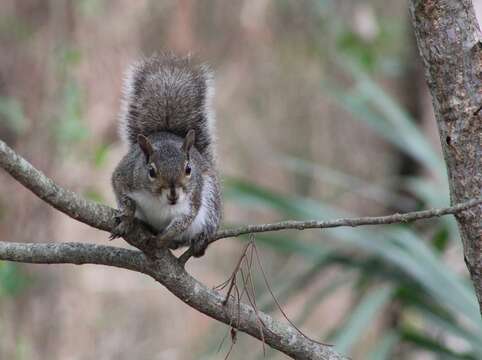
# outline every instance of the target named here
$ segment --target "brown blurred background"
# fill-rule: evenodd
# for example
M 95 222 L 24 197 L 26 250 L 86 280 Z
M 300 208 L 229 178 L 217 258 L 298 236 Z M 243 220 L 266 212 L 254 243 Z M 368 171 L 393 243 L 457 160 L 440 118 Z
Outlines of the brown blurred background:
M 388 103 L 377 104 L 377 90 L 389 95 L 416 125 L 435 154 L 440 154 L 438 137 L 418 55 L 410 28 L 406 1 L 354 1 L 184 0 L 176 1 L 78 0 L 1 0 L 0 5 L 0 138 L 58 183 L 95 200 L 114 206 L 109 174 L 126 150 L 117 135 L 117 118 L 123 69 L 140 55 L 170 48 L 182 54 L 191 52 L 212 65 L 216 74 L 216 107 L 218 123 L 219 166 L 225 179 L 225 224 L 232 224 L 279 220 L 290 217 L 314 217 L 302 212 L 312 202 L 355 214 L 372 215 L 448 204 L 444 174 L 425 165 L 422 151 L 414 156 L 415 139 L 405 127 L 384 127 L 378 115 L 389 124 L 398 121 Z M 227 328 L 184 305 L 151 279 L 136 273 L 96 266 L 40 266 L 0 263 L 0 359 L 225 359 L 230 339 L 218 350 Z M 284 309 L 307 333 L 321 340 L 334 339 L 357 307 L 360 283 L 369 282 L 364 294 L 381 282 L 371 275 L 361 276 L 363 270 L 349 272 L 341 262 L 317 268 L 312 260 L 271 240 L 259 239 L 263 263 L 276 290 L 308 273 L 307 282 L 282 299 Z M 107 243 L 108 234 L 91 229 L 51 209 L 0 171 L 0 241 L 57 242 L 77 241 Z M 225 240 L 212 245 L 204 258 L 190 262 L 188 270 L 210 287 L 226 281 L 240 254 L 244 240 Z M 372 319 L 348 351 L 354 359 L 367 358 L 385 329 L 397 329 L 407 316 L 398 298 L 384 304 L 384 313 Z M 449 244 L 437 253 L 449 270 L 461 278 L 466 276 L 454 223 L 432 223 L 446 230 Z M 400 337 L 387 358 L 438 358 L 439 353 Z M 263 357 L 262 344 L 241 334 L 230 359 L 255 359 Z M 442 332 L 434 342 L 463 354 L 475 346 Z M 334 236 L 288 234 L 284 234 L 309 249 L 313 242 L 337 244 Z M 344 272 L 351 274 L 321 300 L 309 302 L 314 292 L 329 285 Z M 434 227 L 414 226 L 412 231 L 427 244 L 437 232 Z M 309 200 L 298 213 L 288 205 L 295 199 Z M 357 258 L 357 249 L 349 246 L 342 251 L 347 260 Z M 266 356 L 281 359 L 286 357 L 269 350 Z M 270 299 L 260 289 L 259 297 L 269 305 Z M 279 317 L 279 311 L 271 307 L 273 315 Z M 112 245 L 125 246 L 120 239 Z M 481 9 L 482 1 L 473 1 Z

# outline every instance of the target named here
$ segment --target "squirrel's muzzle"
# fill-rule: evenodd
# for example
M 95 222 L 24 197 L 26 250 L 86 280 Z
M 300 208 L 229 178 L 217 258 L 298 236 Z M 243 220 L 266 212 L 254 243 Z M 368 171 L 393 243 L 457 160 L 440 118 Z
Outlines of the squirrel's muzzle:
M 179 198 L 178 194 L 176 191 L 175 187 L 171 187 L 168 194 L 167 195 L 167 199 L 171 205 L 175 205 L 177 202 Z

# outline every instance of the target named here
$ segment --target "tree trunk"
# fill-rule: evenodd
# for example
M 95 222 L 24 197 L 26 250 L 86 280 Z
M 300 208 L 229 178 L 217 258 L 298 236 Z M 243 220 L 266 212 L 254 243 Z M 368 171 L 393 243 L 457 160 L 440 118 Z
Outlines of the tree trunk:
M 482 63 L 482 38 L 471 0 L 410 0 L 410 11 L 420 53 L 424 61 L 426 77 L 431 93 L 449 178 L 451 199 L 452 203 L 462 202 L 473 198 L 480 198 L 482 189 Z M 457 220 L 463 243 L 465 261 L 471 276 L 482 313 L 482 204 L 459 214 Z

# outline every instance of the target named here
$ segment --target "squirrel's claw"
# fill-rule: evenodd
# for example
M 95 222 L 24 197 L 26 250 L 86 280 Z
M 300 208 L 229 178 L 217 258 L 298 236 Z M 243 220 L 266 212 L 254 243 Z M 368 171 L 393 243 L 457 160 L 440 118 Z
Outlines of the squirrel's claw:
M 111 230 L 111 235 L 109 236 L 109 240 L 113 240 L 118 238 L 123 237 L 127 234 L 132 230 L 134 221 L 132 217 L 128 217 L 124 215 L 119 215 L 121 216 L 116 216 L 116 220 L 117 224 L 115 228 Z
M 204 255 L 207 248 L 209 244 L 209 237 L 207 233 L 202 233 L 192 240 L 191 245 L 192 255 L 195 257 L 200 257 Z
M 110 235 L 109 236 L 109 240 L 111 241 L 124 236 L 125 234 L 119 231 L 116 230 L 118 229 L 113 229 Z

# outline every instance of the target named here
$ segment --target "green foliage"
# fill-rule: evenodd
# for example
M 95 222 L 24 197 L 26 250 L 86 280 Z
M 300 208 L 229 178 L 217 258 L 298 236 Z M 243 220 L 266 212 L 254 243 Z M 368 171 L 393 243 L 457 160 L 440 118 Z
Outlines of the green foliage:
M 8 16 L 2 16 L 0 13 L 0 39 L 4 38 L 9 40 L 13 39 L 17 41 L 22 41 L 26 40 L 30 38 L 34 32 L 31 26 L 20 18 Z
M 454 351 L 447 347 L 441 344 L 440 342 L 421 333 L 416 330 L 410 328 L 406 328 L 401 332 L 401 336 L 402 340 L 415 346 L 420 349 L 428 350 L 429 351 L 440 356 L 444 359 L 462 359 L 475 360 L 480 358 L 471 353 L 462 353 Z
M 93 159 L 94 166 L 97 168 L 100 168 L 104 166 L 108 157 L 110 148 L 109 145 L 105 144 L 101 144 L 95 149 Z
M 56 133 L 60 143 L 63 144 L 69 144 L 80 142 L 88 137 L 88 129 L 82 121 L 82 97 L 81 90 L 75 81 L 69 81 L 65 86 L 63 92 L 63 105 L 56 129 Z
M 27 286 L 29 282 L 28 278 L 21 269 L 18 265 L 12 262 L 0 261 L 0 298 L 3 296 L 13 297 L 17 295 Z
M 103 0 L 77 0 L 75 3 L 78 12 L 84 16 L 87 17 L 94 17 L 102 15 L 105 10 L 105 1 Z
M 382 290 L 364 292 L 361 296 L 360 301 L 349 313 L 352 317 L 335 329 L 335 344 L 341 344 L 341 349 L 350 349 L 352 345 L 365 335 L 361 328 L 370 326 L 373 320 L 370 314 L 383 313 L 382 305 L 391 299 L 400 301 L 402 305 L 401 313 L 411 313 L 414 306 L 423 310 L 424 316 L 416 316 L 425 325 L 419 332 L 430 340 L 433 327 L 443 333 L 457 338 L 469 346 L 471 356 L 482 356 L 482 323 L 480 319 L 478 307 L 473 291 L 466 279 L 459 276 L 440 259 L 439 254 L 447 245 L 448 229 L 444 219 L 430 221 L 440 224 L 432 245 L 425 243 L 423 233 L 418 233 L 412 226 L 402 225 L 394 225 L 382 227 L 325 229 L 320 232 L 314 230 L 301 239 L 296 232 L 282 232 L 274 234 L 260 234 L 255 237 L 259 244 L 285 255 L 293 255 L 301 257 L 311 265 L 295 279 L 290 280 L 295 290 L 279 284 L 287 281 L 274 279 L 275 291 L 282 300 L 291 293 L 298 292 L 309 282 L 299 281 L 304 277 L 314 274 L 320 274 L 332 265 L 340 266 L 348 271 L 356 270 L 365 277 L 364 286 L 385 284 L 393 290 L 388 298 L 379 294 Z M 226 182 L 226 198 L 250 209 L 269 210 L 278 212 L 281 218 L 310 219 L 323 219 L 350 215 L 328 205 L 309 199 L 280 194 L 253 184 L 229 178 Z M 382 354 L 395 346 L 394 342 L 403 343 L 406 338 L 395 333 L 380 345 Z M 317 302 L 308 304 L 313 308 L 331 294 L 324 292 Z M 346 255 L 356 248 L 355 254 Z M 450 322 L 450 327 L 442 325 Z M 392 330 L 402 332 L 402 328 Z
M 377 315 L 381 313 L 383 306 L 387 304 L 391 297 L 393 291 L 390 287 L 386 286 L 370 292 L 354 307 L 347 320 L 342 326 L 337 329 L 337 333 L 332 342 L 337 350 L 338 351 L 343 354 L 349 353 L 350 350 L 366 331 L 368 323 L 373 323 Z
M 84 192 L 83 195 L 89 199 L 96 202 L 101 203 L 104 201 L 104 198 L 101 192 L 98 190 L 92 187 L 88 187 Z
M 443 253 L 446 250 L 449 243 L 450 232 L 448 228 L 447 227 L 442 225 L 438 228 L 436 232 L 432 238 L 433 247 Z
M 73 46 L 60 46 L 56 49 L 55 56 L 55 70 L 58 75 L 58 78 L 62 80 L 62 85 L 59 90 L 59 105 L 56 114 L 55 120 L 52 124 L 52 129 L 61 147 L 65 150 L 70 150 L 72 145 L 80 142 L 88 138 L 89 134 L 88 129 L 82 119 L 83 114 L 84 96 L 82 89 L 73 74 L 75 67 L 81 62 L 81 52 Z
M 462 276 L 444 261 L 444 255 L 448 250 L 461 252 L 459 235 L 453 217 L 443 217 L 414 224 L 316 230 L 300 232 L 296 231 L 256 234 L 256 241 L 259 246 L 271 250 L 287 261 L 297 258 L 296 264 L 304 264 L 293 275 L 279 274 L 272 279 L 273 291 L 281 304 L 285 304 L 294 296 L 308 292 L 301 313 L 294 316 L 295 323 L 300 327 L 320 305 L 337 294 L 337 289 L 350 287 L 357 298 L 345 313 L 345 318 L 334 326 L 328 333 L 317 334 L 319 340 L 332 342 L 337 349 L 349 355 L 357 344 L 371 344 L 362 355 L 367 359 L 391 359 L 402 353 L 409 358 L 412 351 L 424 351 L 445 359 L 482 359 L 482 323 L 474 291 L 465 271 Z M 371 77 L 374 73 L 387 75 L 387 62 L 391 71 L 388 75 L 398 74 L 402 67 L 400 63 L 400 43 L 406 35 L 402 24 L 379 23 L 379 31 L 373 39 L 364 39 L 346 25 L 346 21 L 336 16 L 336 4 L 332 1 L 314 1 L 323 29 L 316 33 L 316 41 L 323 41 L 311 54 L 318 54 L 321 65 L 329 55 L 333 68 L 329 73 L 342 72 L 348 81 L 327 75 L 320 88 L 330 96 L 334 104 L 351 115 L 351 121 L 356 121 L 366 126 L 393 148 L 413 160 L 427 176 L 417 175 L 396 178 L 392 183 L 372 183 L 347 173 L 289 155 L 280 155 L 274 160 L 278 166 L 297 175 L 308 176 L 339 189 L 341 193 L 348 192 L 391 208 L 398 206 L 412 209 L 449 206 L 449 194 L 445 164 L 410 114 L 383 88 Z M 256 213 L 276 213 L 278 219 L 329 219 L 353 215 L 332 206 L 328 202 L 276 192 L 239 179 L 228 179 L 225 183 L 225 199 Z M 276 307 L 269 293 L 260 292 L 258 302 L 262 310 L 276 312 Z M 395 321 L 379 321 L 381 338 L 368 343 L 367 331 L 377 319 L 388 319 Z M 316 281 L 335 267 L 338 276 L 318 289 Z M 323 39 L 332 37 L 335 41 L 334 49 Z M 297 6 L 287 2 L 277 6 L 292 8 Z M 364 358 L 357 353 L 353 358 Z M 326 56 L 327 48 L 332 51 Z
M 23 110 L 21 105 L 16 99 L 8 97 L 0 97 L 0 121 L 6 125 L 6 127 L 16 134 L 21 135 L 25 131 L 26 127 L 26 122 Z
M 256 237 L 258 242 L 282 254 L 299 256 L 312 263 L 301 277 L 311 274 L 319 274 L 333 265 L 341 266 L 346 271 L 356 270 L 363 278 L 364 288 L 382 284 L 387 285 L 377 290 L 366 290 L 350 311 L 346 321 L 338 325 L 333 331 L 336 335 L 333 341 L 340 351 L 348 351 L 366 334 L 362 330 L 371 326 L 375 313 L 383 313 L 383 305 L 390 301 L 397 301 L 401 304 L 399 311 L 403 321 L 388 329 L 387 333 L 371 351 L 368 358 L 380 359 L 389 358 L 399 344 L 405 344 L 450 358 L 459 359 L 473 359 L 482 357 L 482 324 L 474 292 L 466 277 L 462 278 L 443 262 L 440 254 L 447 250 L 452 239 L 459 241 L 454 219 L 445 218 L 430 220 L 433 230 L 430 243 L 426 242 L 427 235 L 416 227 L 396 225 L 374 228 L 344 228 L 313 231 L 309 239 L 299 238 L 298 234 L 263 234 Z M 444 164 L 427 140 L 404 110 L 375 83 L 348 62 L 347 68 L 353 73 L 355 84 L 350 90 L 338 89 L 333 86 L 327 87 L 340 105 L 369 126 L 395 147 L 418 162 L 422 166 L 436 175 L 436 181 L 421 176 L 401 179 L 402 185 L 420 199 L 423 207 L 438 207 L 448 205 L 447 184 Z M 226 195 L 228 199 L 250 209 L 269 210 L 277 212 L 281 218 L 308 219 L 324 219 L 350 215 L 319 201 L 281 194 L 243 181 L 228 179 Z M 319 178 L 330 183 L 346 184 L 346 188 L 359 194 L 369 187 L 362 180 L 329 169 Z M 279 160 L 287 168 L 296 171 L 309 171 L 313 174 L 321 174 L 323 170 L 305 160 L 285 157 Z M 462 354 L 441 340 L 442 336 L 456 339 L 470 349 Z M 286 286 L 277 288 L 282 299 L 287 294 L 300 291 L 305 285 L 295 280 L 295 290 L 286 291 Z M 307 313 L 330 295 L 322 291 L 316 302 L 308 301 Z M 399 195 L 385 196 L 393 190 L 375 187 L 377 196 L 394 199 Z M 394 293 L 385 289 L 398 289 Z M 435 330 L 440 336 L 434 337 Z
M 376 23 L 377 30 L 370 39 L 364 38 L 353 30 L 342 27 L 339 27 L 339 31 L 336 35 L 336 45 L 337 53 L 352 59 L 365 72 L 373 73 L 377 70 L 390 70 L 389 73 L 399 73 L 401 67 L 400 62 L 400 46 L 399 48 L 400 37 L 404 35 L 403 28 L 396 25 L 396 21 L 385 20 Z
M 438 179 L 446 179 L 445 167 L 441 159 L 435 152 L 423 134 L 416 126 L 414 121 L 386 91 L 379 86 L 350 61 L 342 58 L 339 62 L 344 70 L 351 74 L 355 83 L 348 90 L 342 89 L 332 84 L 324 87 L 338 104 L 352 114 L 356 119 L 361 121 L 403 153 L 411 157 L 436 175 Z
M 367 357 L 367 359 L 376 360 L 385 360 L 392 359 L 393 357 L 392 353 L 396 345 L 400 341 L 400 337 L 397 331 L 389 331 L 384 334 L 381 338 L 376 344 Z

